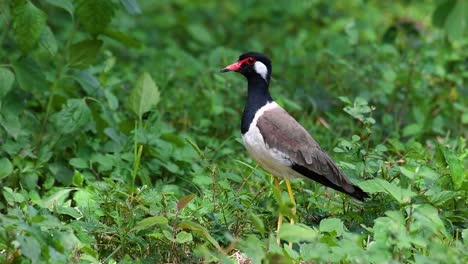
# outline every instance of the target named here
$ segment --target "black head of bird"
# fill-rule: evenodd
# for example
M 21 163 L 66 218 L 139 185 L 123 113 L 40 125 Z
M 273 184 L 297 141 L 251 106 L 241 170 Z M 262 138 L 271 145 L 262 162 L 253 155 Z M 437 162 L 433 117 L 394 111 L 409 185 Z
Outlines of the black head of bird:
M 260 79 L 264 80 L 268 84 L 270 81 L 272 68 L 270 59 L 264 55 L 260 53 L 256 52 L 248 52 L 243 54 L 239 57 L 238 61 L 222 69 L 222 73 L 223 72 L 233 71 L 238 72 L 245 76 L 248 80 Z

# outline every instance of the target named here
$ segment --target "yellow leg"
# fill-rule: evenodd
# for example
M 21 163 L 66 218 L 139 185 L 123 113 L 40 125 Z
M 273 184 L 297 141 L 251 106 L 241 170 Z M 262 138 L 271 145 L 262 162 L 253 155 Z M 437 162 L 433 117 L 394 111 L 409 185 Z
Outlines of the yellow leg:
M 296 204 L 294 196 L 292 191 L 291 184 L 289 180 L 290 179 L 285 179 L 286 184 L 289 196 L 290 199 L 293 205 L 293 207 L 292 211 L 293 217 L 291 217 L 290 222 L 292 224 L 294 224 L 294 217 L 296 213 Z
M 282 225 L 283 220 L 283 216 L 280 210 L 278 218 L 277 227 L 277 240 L 278 246 L 280 243 L 279 232 Z M 278 194 L 278 201 L 281 207 L 281 189 L 280 185 L 279 180 L 276 176 L 273 176 L 275 184 Z

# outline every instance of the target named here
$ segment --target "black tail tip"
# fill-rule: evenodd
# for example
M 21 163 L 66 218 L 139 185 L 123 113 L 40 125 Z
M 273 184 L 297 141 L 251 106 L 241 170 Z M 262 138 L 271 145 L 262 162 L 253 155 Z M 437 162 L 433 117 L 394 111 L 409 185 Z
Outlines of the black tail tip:
M 370 195 L 366 192 L 364 191 L 360 188 L 356 186 L 354 186 L 355 188 L 354 192 L 350 194 L 352 197 L 360 201 L 366 201 L 364 200 L 370 197 Z

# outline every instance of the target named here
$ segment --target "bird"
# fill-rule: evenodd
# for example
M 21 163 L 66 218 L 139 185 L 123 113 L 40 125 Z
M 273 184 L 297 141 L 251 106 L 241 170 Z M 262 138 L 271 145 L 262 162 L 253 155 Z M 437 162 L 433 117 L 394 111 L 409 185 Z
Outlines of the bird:
M 237 61 L 223 68 L 220 72 L 238 72 L 247 79 L 247 100 L 243 112 L 241 122 L 241 131 L 243 143 L 249 153 L 255 161 L 274 176 L 276 188 L 281 193 L 278 177 L 284 178 L 290 199 L 294 207 L 293 214 L 295 214 L 295 201 L 290 182 L 291 178 L 303 178 L 313 180 L 323 185 L 348 195 L 360 201 L 364 201 L 370 195 L 352 183 L 331 158 L 320 146 L 304 127 L 297 122 L 289 113 L 273 100 L 269 90 L 272 71 L 272 64 L 270 59 L 262 53 L 250 51 L 240 55 Z M 280 212 L 278 220 L 277 232 L 281 228 L 283 217 Z M 294 216 L 289 221 L 294 224 Z

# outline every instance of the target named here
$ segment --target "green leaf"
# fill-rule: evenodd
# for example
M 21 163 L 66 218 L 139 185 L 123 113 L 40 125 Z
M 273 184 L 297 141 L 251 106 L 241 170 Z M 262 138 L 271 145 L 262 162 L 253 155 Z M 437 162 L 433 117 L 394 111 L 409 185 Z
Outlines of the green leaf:
M 377 178 L 375 179 L 369 180 L 359 183 L 359 187 L 361 187 L 365 192 L 372 193 L 383 192 L 391 195 L 394 199 L 400 203 L 406 203 L 410 202 L 411 198 L 417 195 L 409 189 L 404 189 L 398 186 L 394 183 L 388 182 L 382 179 Z
M 114 5 L 111 0 L 76 0 L 76 13 L 79 21 L 83 26 L 85 30 L 93 34 L 103 33 L 111 21 L 114 14 Z
M 74 44 L 70 46 L 68 56 L 68 63 L 70 67 L 75 68 L 82 69 L 86 68 L 90 65 L 95 61 L 103 42 L 100 40 L 93 39 L 95 40 L 85 40 Z
M 74 11 L 74 7 L 72 1 L 73 0 L 46 0 L 48 3 L 52 5 L 63 9 L 69 13 L 69 14 L 73 16 Z
M 183 197 L 178 201 L 176 206 L 177 210 L 178 211 L 179 211 L 186 207 L 187 204 L 197 196 L 195 194 L 191 194 Z
M 51 195 L 47 197 L 43 198 L 43 204 L 45 208 L 47 208 L 51 209 L 55 206 L 59 206 L 63 205 L 64 201 L 68 198 L 70 192 L 76 189 L 72 188 L 62 188 L 64 189 L 59 189 Z
M 84 99 L 69 99 L 66 104 L 61 111 L 53 115 L 51 118 L 57 130 L 58 131 L 63 134 L 68 134 L 76 132 L 82 129 L 89 124 L 92 120 L 92 116 L 91 111 L 87 105 Z
M 14 74 L 7 68 L 3 67 L 0 67 L 0 100 L 10 91 L 13 85 L 15 78 Z
M 456 190 L 460 189 L 463 183 L 465 177 L 464 174 L 465 171 L 461 160 L 457 158 L 454 152 L 450 149 L 445 146 L 441 145 L 437 146 L 439 147 L 443 154 L 446 163 L 450 171 L 450 173 L 453 185 Z
M 8 158 L 1 158 L 0 161 L 0 180 L 7 177 L 8 176 L 13 172 L 13 166 Z
M 433 13 L 432 17 L 432 21 L 433 25 L 442 28 L 444 27 L 446 20 L 448 16 L 452 11 L 456 3 L 456 0 L 447 0 L 443 1 L 438 5 Z
M 36 238 L 29 236 L 19 235 L 16 239 L 19 244 L 21 249 L 21 253 L 25 256 L 33 263 L 39 263 L 39 259 L 41 255 L 41 246 L 39 242 L 38 242 Z
M 144 219 L 138 222 L 131 230 L 135 232 L 139 232 L 139 231 L 148 229 L 155 225 L 166 225 L 168 224 L 168 220 L 166 217 L 160 216 L 153 216 Z
M 141 9 L 136 0 L 120 0 L 120 2 L 124 7 L 125 9 L 128 13 L 133 15 L 137 14 L 141 14 Z
M 176 236 L 175 242 L 176 241 L 178 243 L 185 243 L 192 242 L 193 240 L 192 234 L 185 231 L 180 231 Z
M 25 91 L 39 93 L 44 93 L 44 91 L 48 89 L 48 85 L 46 81 L 45 75 L 37 63 L 33 60 L 29 58 L 23 58 L 13 63 L 14 71 L 15 69 L 16 78 L 20 88 Z
M 296 243 L 304 241 L 315 241 L 320 235 L 318 231 L 306 225 L 300 223 L 292 225 L 287 223 L 284 223 L 279 232 L 279 237 L 284 240 L 291 242 Z
M 207 240 L 214 246 L 218 249 L 220 249 L 220 245 L 218 243 L 209 233 L 207 229 L 199 224 L 189 220 L 184 220 L 177 226 L 182 229 L 187 229 L 193 231 Z
M 25 53 L 32 49 L 36 44 L 42 32 L 46 25 L 47 15 L 43 11 L 39 9 L 35 6 L 29 1 L 25 1 L 22 3 L 14 6 L 13 13 L 13 28 L 15 32 L 15 37 L 21 51 Z
M 344 225 L 342 221 L 340 219 L 336 218 L 326 218 L 328 219 L 323 219 L 320 223 L 320 225 L 319 230 L 322 232 L 335 232 L 337 237 L 343 234 L 344 232 Z
M 105 35 L 123 44 L 128 47 L 135 48 L 140 48 L 142 45 L 140 41 L 122 32 L 108 29 L 107 29 L 102 33 Z
M 445 24 L 445 29 L 449 38 L 452 40 L 461 40 L 467 36 L 468 26 L 468 1 L 464 0 L 458 0 L 456 5 L 448 15 Z
M 192 38 L 203 44 L 210 45 L 208 44 L 212 44 L 215 42 L 213 37 L 211 33 L 207 29 L 205 26 L 198 24 L 194 24 L 190 23 L 192 24 L 188 24 L 187 29 Z
M 135 86 L 130 93 L 129 98 L 129 105 L 131 110 L 141 119 L 143 114 L 151 110 L 151 108 L 155 107 L 159 101 L 160 92 L 158 88 L 151 77 L 149 73 L 145 72 L 140 75 L 137 81 Z
M 83 185 L 84 177 L 79 171 L 75 170 L 74 173 L 72 180 L 72 184 L 75 186 L 80 187 Z
M 51 29 L 47 26 L 46 26 L 42 32 L 42 33 L 39 40 L 39 45 L 42 49 L 46 50 L 53 58 L 57 53 L 58 49 L 58 47 L 57 41 Z
M 0 114 L 0 124 L 5 130 L 8 134 L 9 135 L 15 139 L 17 139 L 20 134 L 22 131 L 22 125 L 17 115 L 8 114 L 4 116 Z

